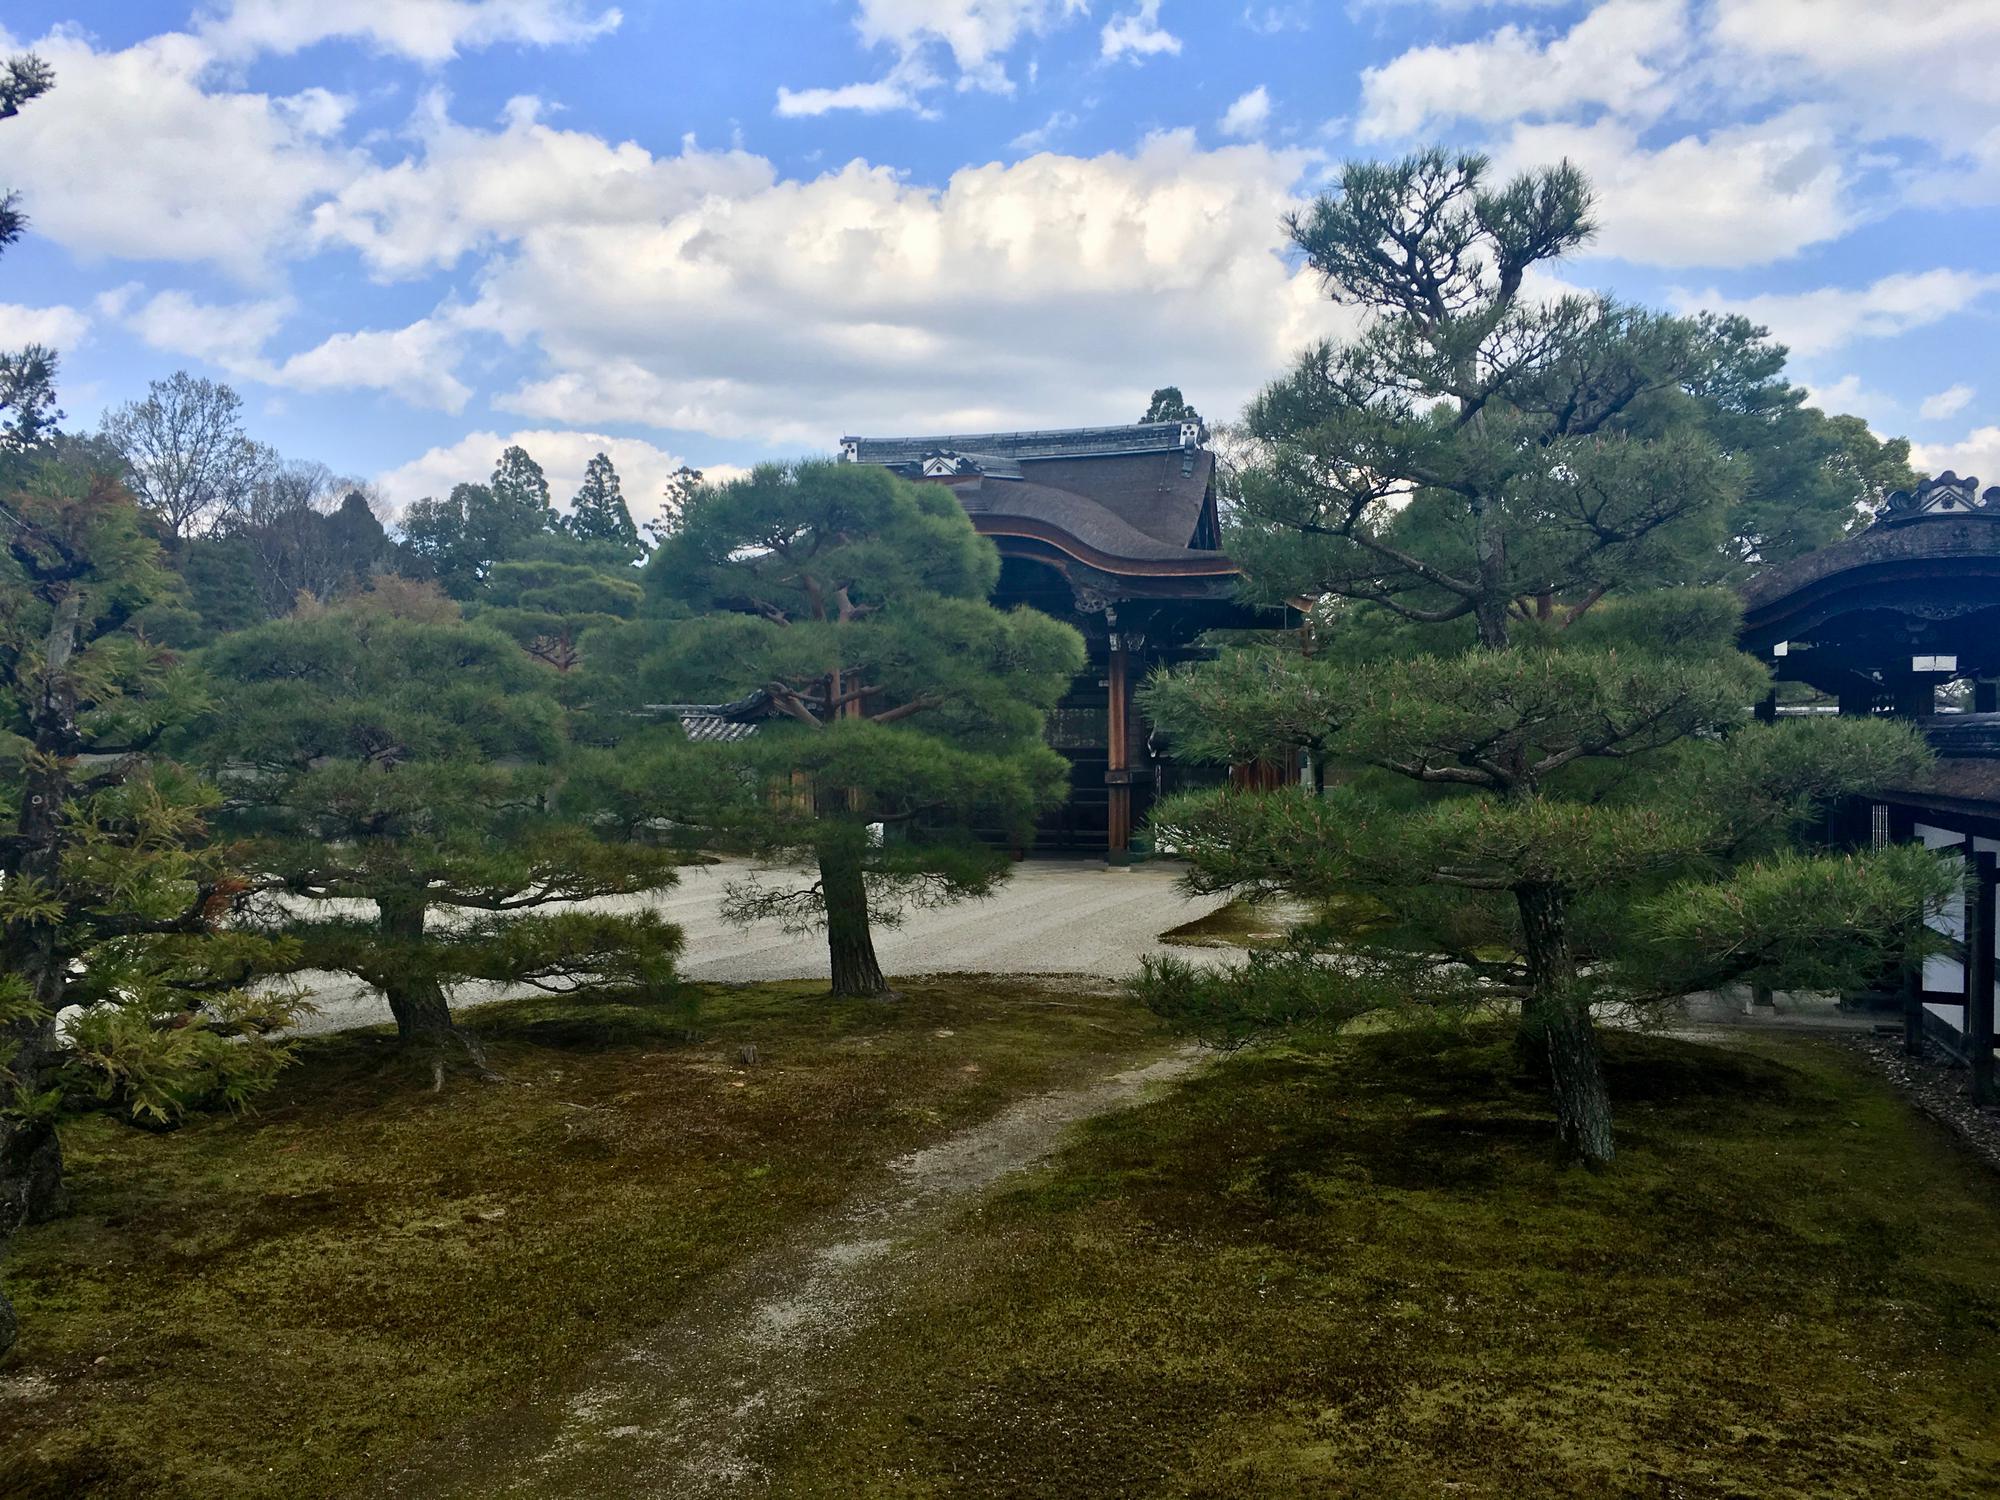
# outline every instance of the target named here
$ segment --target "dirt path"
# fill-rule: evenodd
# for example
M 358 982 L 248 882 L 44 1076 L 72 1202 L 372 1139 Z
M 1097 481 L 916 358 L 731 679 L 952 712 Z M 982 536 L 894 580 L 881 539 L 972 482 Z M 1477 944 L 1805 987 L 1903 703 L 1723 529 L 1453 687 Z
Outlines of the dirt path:
M 889 1164 L 892 1180 L 725 1274 L 669 1325 L 607 1357 L 578 1392 L 552 1410 L 514 1411 L 446 1443 L 432 1458 L 384 1487 L 393 1495 L 659 1496 L 687 1500 L 769 1494 L 769 1480 L 751 1455 L 758 1442 L 808 1410 L 826 1366 L 897 1294 L 930 1269 L 912 1250 L 919 1237 L 985 1195 L 1005 1176 L 1048 1156 L 1071 1125 L 1123 1107 L 1202 1066 L 1199 1053 L 1189 1047 L 1091 1083 L 1023 1099 L 987 1121 Z

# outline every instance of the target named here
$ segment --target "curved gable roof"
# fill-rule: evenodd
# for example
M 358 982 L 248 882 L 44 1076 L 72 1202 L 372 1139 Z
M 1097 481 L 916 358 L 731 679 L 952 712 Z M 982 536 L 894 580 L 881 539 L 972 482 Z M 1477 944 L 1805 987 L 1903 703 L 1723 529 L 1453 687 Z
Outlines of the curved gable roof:
M 942 476 L 984 535 L 1033 538 L 1109 574 L 1230 576 L 1236 565 L 1212 546 L 1195 546 L 1211 503 L 1214 454 L 1197 446 L 1199 431 L 1188 424 L 1159 423 L 1053 432 L 955 435 L 890 439 L 844 438 L 843 449 L 849 461 L 880 464 L 919 478 L 928 467 L 951 471 Z

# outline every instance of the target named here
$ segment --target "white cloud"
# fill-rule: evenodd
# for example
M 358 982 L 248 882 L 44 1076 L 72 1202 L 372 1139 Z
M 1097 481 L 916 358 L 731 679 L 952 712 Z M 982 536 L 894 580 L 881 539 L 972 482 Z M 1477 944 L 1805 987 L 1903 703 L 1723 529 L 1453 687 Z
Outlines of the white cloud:
M 213 364 L 233 375 L 262 379 L 269 368 L 262 352 L 295 309 L 289 298 L 271 298 L 231 304 L 207 304 L 180 290 L 159 291 L 135 309 L 122 311 L 133 289 L 125 287 L 103 299 L 101 305 L 108 315 L 121 315 L 126 328 L 155 350 Z
M 1016 151 L 1037 152 L 1048 149 L 1055 139 L 1073 129 L 1079 122 L 1079 117 L 1074 113 L 1060 109 L 1053 112 L 1043 124 L 1017 135 L 1009 144 Z
M 1989 485 L 2000 480 L 2000 425 L 1989 425 L 1972 430 L 1964 439 L 1953 443 L 1912 445 L 1912 466 L 1922 473 L 1935 475 L 1949 469 L 1963 476 L 1983 477 Z
M 1642 145 L 1637 131 L 1623 123 L 1517 125 L 1496 150 L 1496 163 L 1503 172 L 1520 171 L 1568 158 L 1587 172 L 1598 195 L 1602 230 L 1591 249 L 1642 264 L 1661 266 L 1751 266 L 1786 259 L 1806 247 L 1844 235 L 1858 217 L 1848 201 L 1848 170 L 1822 119 L 1808 111 L 1794 111 L 1757 123 L 1686 136 L 1655 149 Z
M 1255 139 L 1262 135 L 1269 123 L 1272 107 L 1268 89 L 1261 85 L 1237 98 L 1223 114 L 1218 127 L 1224 135 L 1239 139 Z
M 2000 289 L 2000 274 L 1942 269 L 1888 275 L 1862 288 L 1821 287 L 1806 292 L 1727 298 L 1713 288 L 1696 294 L 1679 288 L 1671 294 L 1677 306 L 1740 313 L 1765 326 L 1797 356 L 1814 357 L 1838 349 L 1856 339 L 1890 337 L 1942 321 Z M 1959 407 L 1953 406 L 1937 415 L 1949 415 Z
M 1310 29 L 1311 21 L 1310 5 L 1301 0 L 1293 0 L 1290 4 L 1250 4 L 1244 10 L 1241 23 L 1254 33 L 1264 36 L 1274 36 L 1289 32 L 1302 32 Z
M 271 298 L 232 304 L 207 304 L 178 289 L 160 292 L 135 305 L 138 287 L 126 285 L 98 298 L 99 312 L 119 320 L 151 349 L 214 365 L 236 379 L 298 390 L 382 390 L 417 405 L 458 412 L 472 393 L 454 374 L 460 334 L 450 319 L 422 319 L 402 329 L 340 332 L 311 348 L 282 358 L 271 355 L 268 348 L 297 308 L 290 298 Z
M 1823 95 L 1844 95 L 1857 128 L 1879 137 L 1913 135 L 1962 148 L 2000 119 L 1992 78 L 2000 67 L 2000 7 L 1987 0 L 1902 0 L 1887 6 L 1876 0 L 1716 0 L 1712 40 L 1725 59 L 1756 59 L 1785 72 L 1796 87 Z
M 1956 415 L 1968 405 L 1977 394 L 1974 388 L 1962 383 L 1957 383 L 1924 399 L 1919 408 L 1920 416 L 1927 420 L 1944 420 Z
M 1493 124 L 1528 117 L 1557 118 L 1581 106 L 1598 105 L 1620 114 L 1650 114 L 1660 101 L 1665 70 L 1688 43 L 1685 0 L 1609 0 L 1580 19 L 1567 33 L 1551 38 L 1508 24 L 1481 40 L 1455 45 L 1418 47 L 1362 74 L 1362 107 L 1356 133 L 1364 141 L 1406 138 L 1460 117 Z
M 485 482 L 505 447 L 522 446 L 544 468 L 559 509 L 564 509 L 581 484 L 590 458 L 601 451 L 609 455 L 620 475 L 622 493 L 635 520 L 642 524 L 660 512 L 667 481 L 686 462 L 680 457 L 644 440 L 562 429 L 534 428 L 503 434 L 492 431 L 474 432 L 452 444 L 433 448 L 419 457 L 376 476 L 376 485 L 394 513 L 399 514 L 413 501 L 428 496 L 443 498 L 459 482 Z M 704 471 L 711 481 L 725 480 L 742 471 L 722 465 Z
M 542 46 L 586 42 L 614 30 L 622 20 L 616 8 L 598 9 L 575 0 L 222 0 L 199 17 L 198 32 L 225 55 L 238 56 L 263 52 L 292 53 L 331 39 L 357 39 L 380 51 L 431 64 L 447 62 L 463 50 L 507 43 Z
M 1128 56 L 1135 60 L 1151 56 L 1180 54 L 1182 41 L 1159 24 L 1160 0 L 1139 0 L 1132 11 L 1115 13 L 1102 29 L 1100 35 L 1101 56 L 1108 61 Z
M 1858 374 L 1847 373 L 1829 385 L 1806 384 L 1806 403 L 1830 414 L 1860 414 L 1875 427 L 1889 427 L 1901 412 L 1901 405 L 1894 397 L 1866 385 Z
M 473 392 L 452 372 L 458 358 L 457 333 L 445 322 L 424 318 L 403 328 L 336 333 L 315 347 L 288 357 L 262 377 L 269 383 L 302 390 L 357 389 L 383 391 L 422 406 L 456 413 L 462 410 Z
M 855 24 L 866 45 L 891 45 L 906 62 L 936 48 L 948 51 L 959 74 L 958 86 L 1011 94 L 1014 86 L 1001 60 L 1025 37 L 1045 34 L 1072 17 L 1088 12 L 1088 0 L 860 0 Z
M 406 159 L 359 174 L 313 214 L 313 229 L 320 241 L 352 245 L 383 276 L 406 276 L 453 265 L 465 255 L 544 225 L 558 224 L 586 232 L 591 226 L 660 221 L 715 198 L 725 200 L 767 189 L 775 178 L 769 162 L 740 151 L 705 152 L 687 140 L 678 156 L 656 157 L 632 141 L 614 145 L 586 132 L 560 130 L 541 122 L 538 101 L 524 97 L 510 102 L 502 129 L 484 132 L 451 122 L 441 94 L 426 99 L 415 126 L 420 151 Z
M 347 116 L 346 101 L 320 88 L 286 98 L 206 86 L 212 56 L 205 44 L 187 35 L 167 33 L 118 52 L 97 52 L 77 33 L 62 30 L 32 45 L 55 68 L 59 86 L 7 124 L 7 179 L 27 197 L 35 231 L 82 256 L 215 263 L 248 278 L 266 275 L 277 250 L 297 244 L 306 207 L 347 181 L 360 162 L 332 140 Z
M 522 232 L 512 255 L 492 265 L 467 322 L 537 343 L 549 369 L 496 403 L 540 421 L 639 424 L 825 449 L 842 430 L 1116 421 L 1140 411 L 1151 388 L 1174 379 L 1216 411 L 1237 405 L 1310 338 L 1344 325 L 1310 276 L 1282 262 L 1280 221 L 1307 156 L 1248 145 L 1204 153 L 1186 133 L 1157 137 L 1135 154 L 1082 159 L 1048 154 L 960 171 L 935 191 L 859 162 L 811 181 L 773 181 L 764 188 L 617 225 L 538 224 Z
M 841 111 L 871 114 L 906 110 L 921 114 L 931 114 L 917 87 L 893 74 L 881 80 L 852 83 L 836 87 L 824 87 L 796 90 L 779 86 L 775 114 L 787 118 L 815 117 Z
M 67 305 L 37 307 L 0 302 L 0 351 L 13 350 L 32 343 L 50 346 L 59 350 L 74 346 L 86 337 L 92 321 L 88 313 Z

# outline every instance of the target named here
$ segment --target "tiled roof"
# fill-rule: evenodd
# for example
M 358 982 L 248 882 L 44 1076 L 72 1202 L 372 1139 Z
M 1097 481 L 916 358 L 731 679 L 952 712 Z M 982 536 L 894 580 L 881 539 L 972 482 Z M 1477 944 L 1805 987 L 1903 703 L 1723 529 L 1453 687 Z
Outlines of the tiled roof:
M 680 724 L 688 740 L 695 743 L 735 743 L 756 735 L 759 725 L 754 722 L 741 722 L 708 715 L 684 714 L 679 717 Z
M 843 439 L 847 461 L 875 464 L 948 483 L 982 533 L 1036 538 L 1108 571 L 1200 575 L 1227 575 L 1235 569 L 1212 545 L 1193 546 L 1208 506 L 1215 455 L 1201 447 L 1199 425 L 1172 422 L 1053 431 Z

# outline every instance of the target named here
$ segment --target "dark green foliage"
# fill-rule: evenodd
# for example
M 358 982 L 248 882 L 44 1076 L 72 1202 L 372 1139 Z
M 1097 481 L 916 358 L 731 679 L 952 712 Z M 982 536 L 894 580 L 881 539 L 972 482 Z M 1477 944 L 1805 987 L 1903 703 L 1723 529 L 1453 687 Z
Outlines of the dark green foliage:
M 55 404 L 56 352 L 37 343 L 17 352 L 0 352 L 0 455 L 35 448 L 64 416 Z M 0 122 L 18 115 L 21 107 L 49 91 L 54 85 L 54 71 L 38 56 L 26 54 L 8 59 L 0 69 Z M 17 195 L 0 187 L 0 252 L 17 239 L 26 227 L 26 217 L 19 209 Z
M 598 537 L 576 539 L 586 550 L 569 554 L 563 545 L 569 534 L 551 504 L 546 474 L 526 451 L 514 445 L 503 451 L 488 484 L 460 483 L 443 502 L 427 497 L 412 504 L 400 522 L 408 554 L 456 600 L 475 600 L 495 566 L 508 561 L 561 559 L 610 565 L 631 561 L 637 550 Z
M 1246 424 L 1253 441 L 1230 544 L 1258 598 L 1317 601 L 1302 657 L 1271 647 L 1149 685 L 1149 710 L 1188 750 L 1220 759 L 1305 750 L 1323 787 L 1330 763 L 1354 778 L 1339 798 L 1199 796 L 1155 810 L 1161 840 L 1193 858 L 1197 885 L 1285 891 L 1317 904 L 1358 890 L 1389 915 L 1328 965 L 1327 984 L 1429 995 L 1455 981 L 1471 995 L 1520 1001 L 1523 1054 L 1550 1075 L 1566 1154 L 1595 1165 L 1611 1157 L 1611 1119 L 1589 1020 L 1598 1000 L 1654 997 L 1700 968 L 1705 983 L 1775 970 L 1790 953 L 1815 977 L 1865 982 L 1882 963 L 1882 943 L 1844 940 L 1834 914 L 1898 934 L 1940 890 L 1911 865 L 1798 859 L 1755 867 L 1743 880 L 1843 893 L 1817 931 L 1756 927 L 1789 909 L 1782 900 L 1723 902 L 1742 922 L 1735 941 L 1698 956 L 1663 951 L 1641 908 L 1669 879 L 1714 880 L 1735 861 L 1780 850 L 1830 801 L 1921 769 L 1927 754 L 1918 736 L 1895 726 L 1828 724 L 1810 745 L 1745 725 L 1768 674 L 1734 649 L 1734 601 L 1686 584 L 1728 575 L 1825 533 L 1833 482 L 1813 487 L 1777 459 L 1798 404 L 1776 380 L 1783 357 L 1740 319 L 1670 318 L 1590 296 L 1532 304 L 1519 296 L 1528 269 L 1583 243 L 1593 231 L 1588 183 L 1568 164 L 1490 188 L 1485 159 L 1431 151 L 1394 163 L 1350 164 L 1337 189 L 1291 221 L 1295 241 L 1335 297 L 1373 315 L 1352 344 L 1319 346 L 1253 403 Z M 1856 449 L 1856 463 L 1877 472 L 1886 456 Z M 1692 917 L 1671 932 L 1716 934 Z M 1830 469 L 1819 451 L 1805 465 L 1824 480 Z
M 578 541 L 603 543 L 622 551 L 635 561 L 643 552 L 638 530 L 623 499 L 619 476 L 607 454 L 599 453 L 589 461 L 584 480 L 563 523 L 565 533 Z
M 259 623 L 269 617 L 258 584 L 254 557 L 250 544 L 241 537 L 201 538 L 181 548 L 177 560 L 186 586 L 189 603 L 208 639 Z
M 532 656 L 564 673 L 572 672 L 582 663 L 585 632 L 634 617 L 643 593 L 637 574 L 628 567 L 617 572 L 576 562 L 524 561 L 495 564 L 479 597 L 476 619 L 507 634 Z
M 1826 414 L 1807 404 L 1808 393 L 1784 379 L 1785 349 L 1744 318 L 1731 316 L 1709 319 L 1714 359 L 1700 378 L 1641 397 L 1617 425 L 1625 433 L 1656 438 L 1676 428 L 1700 431 L 1739 462 L 1742 486 L 1728 513 L 1729 544 L 1699 578 L 1704 581 L 1730 580 L 1826 545 L 1862 525 L 1890 492 L 1915 484 L 1907 439 L 1878 440 L 1859 416 Z
M 0 792 L 11 829 L 0 841 L 0 1235 L 59 1208 L 62 1167 L 54 1125 L 66 1112 L 108 1106 L 154 1124 L 171 1124 L 193 1103 L 239 1104 L 267 1085 L 289 1054 L 265 1035 L 296 1009 L 284 996 L 252 996 L 245 986 L 289 962 L 284 944 L 218 931 L 243 889 L 232 852 L 208 835 L 217 792 L 153 752 L 160 736 L 200 707 L 202 686 L 136 623 L 176 587 L 134 499 L 114 478 L 52 459 L 8 462 L 0 474 Z M 71 1006 L 75 1020 L 59 1030 L 57 1015 Z
M 48 92 L 54 85 L 54 71 L 47 63 L 34 54 L 25 54 L 9 58 L 0 70 L 0 122 L 16 116 L 24 105 Z M 0 251 L 17 239 L 26 227 L 26 216 L 18 209 L 18 196 L 12 192 L 0 188 Z
M 551 810 L 570 753 L 565 716 L 553 693 L 556 678 L 498 631 L 458 620 L 421 600 L 383 592 L 228 637 L 207 654 L 218 698 L 201 736 L 202 753 L 228 778 L 231 824 L 252 842 L 248 858 L 274 896 L 257 909 L 260 922 L 298 943 L 302 965 L 351 972 L 385 992 L 405 1039 L 435 1040 L 452 1032 L 445 991 L 460 980 L 487 979 L 555 988 L 665 988 L 679 932 L 650 913 L 528 915 L 542 906 L 650 891 L 672 883 L 674 858 L 661 851 L 598 836 L 585 806 L 566 818 Z M 373 902 L 373 919 L 306 903 Z
M 58 353 L 44 345 L 32 344 L 18 351 L 0 353 L 0 454 L 30 450 L 45 442 L 66 414 L 56 405 L 56 382 L 59 365 Z
M 1233 757 L 1258 750 L 1257 723 L 1268 725 L 1262 754 L 1303 743 L 1348 779 L 1324 793 L 1204 794 L 1167 801 L 1153 815 L 1160 840 L 1190 858 L 1197 887 L 1286 893 L 1315 901 L 1358 893 L 1387 914 L 1362 932 L 1302 934 L 1325 988 L 1352 1009 L 1520 999 L 1527 1015 L 1556 1002 L 1583 1016 L 1597 1003 L 1657 1000 L 1736 981 L 1799 987 L 1860 988 L 1900 960 L 1913 916 L 1948 893 L 1936 862 L 1890 854 L 1865 859 L 1790 852 L 1836 799 L 1919 774 L 1929 758 L 1920 736 L 1901 723 L 1857 720 L 1751 725 L 1748 706 L 1763 692 L 1764 670 L 1730 648 L 1735 611 L 1717 596 L 1689 590 L 1606 603 L 1547 643 L 1347 666 L 1247 654 L 1147 688 L 1148 707 L 1185 745 Z M 1204 982 L 1192 975 L 1147 993 L 1207 1025 L 1233 1010 L 1246 1030 L 1284 1019 L 1252 990 L 1185 999 Z
M 985 601 L 998 575 L 997 553 L 973 528 L 948 488 L 907 483 L 871 466 L 809 464 L 760 469 L 746 479 L 695 494 L 646 570 L 647 591 L 664 608 L 621 634 L 596 686 L 599 699 L 612 704 L 725 703 L 760 694 L 770 713 L 752 740 L 691 748 L 671 721 L 644 751 L 630 739 L 602 770 L 627 822 L 646 815 L 695 825 L 776 858 L 813 864 L 819 878 L 804 887 L 755 886 L 735 892 L 736 912 L 828 928 L 836 993 L 877 993 L 885 987 L 869 936 L 870 920 L 892 920 L 905 902 L 944 902 L 982 893 L 1007 872 L 1004 857 L 971 841 L 975 828 L 1028 838 L 1036 812 L 1062 796 L 1065 764 L 1041 742 L 1042 721 L 1082 661 L 1076 633 L 1032 611 L 999 612 Z
M 1201 423 L 1202 417 L 1184 398 L 1178 386 L 1167 386 L 1154 391 L 1141 421 L 1148 423 L 1171 421 Z

